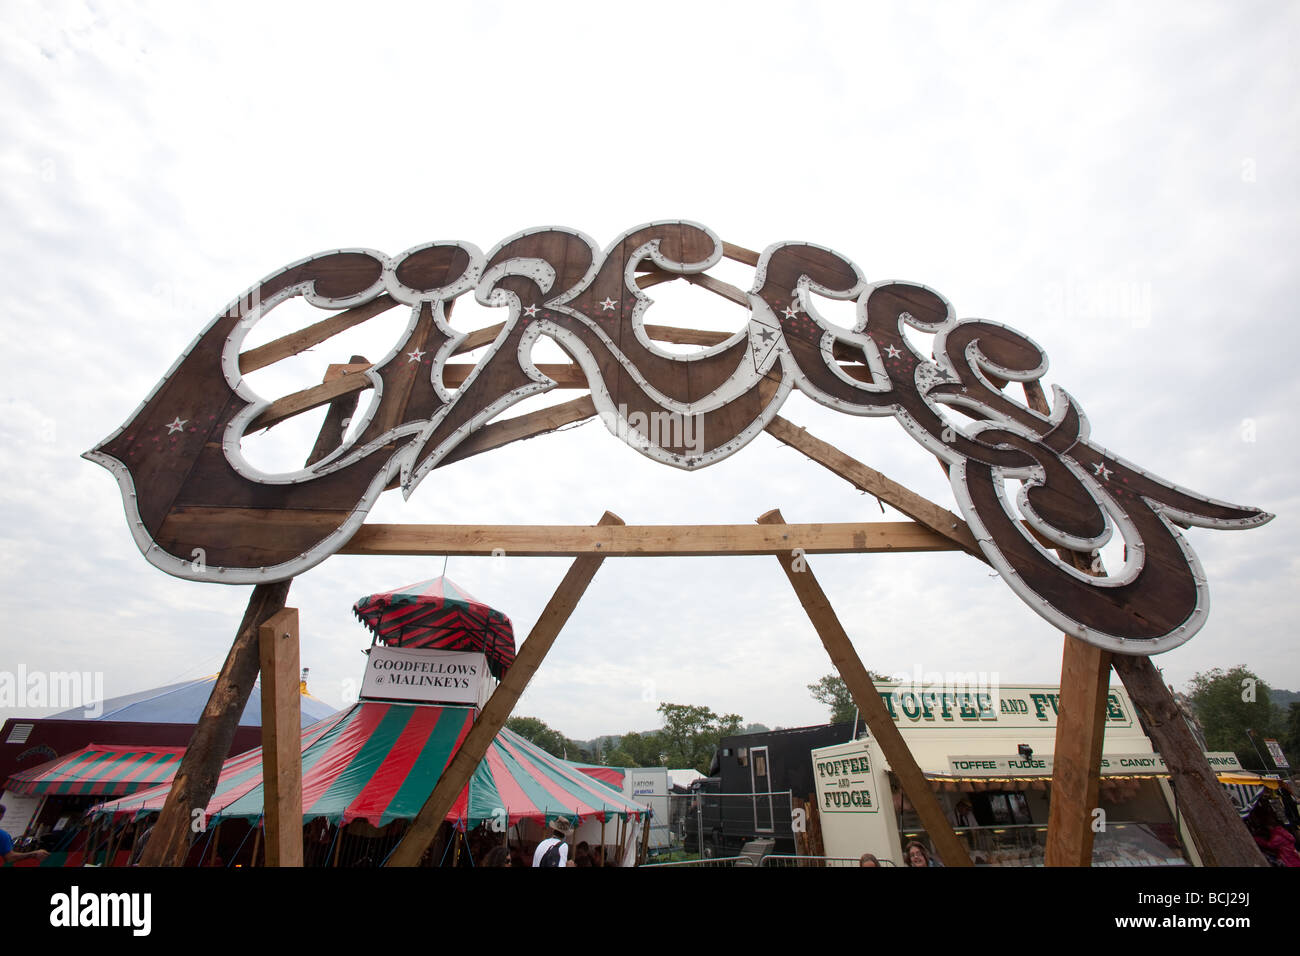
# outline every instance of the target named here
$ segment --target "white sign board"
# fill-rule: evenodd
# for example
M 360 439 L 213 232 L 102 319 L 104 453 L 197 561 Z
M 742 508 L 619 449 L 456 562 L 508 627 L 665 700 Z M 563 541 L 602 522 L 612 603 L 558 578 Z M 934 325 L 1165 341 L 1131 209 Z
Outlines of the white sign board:
M 1274 762 L 1275 767 L 1284 770 L 1290 769 L 1288 762 L 1282 748 L 1277 740 L 1265 738 L 1265 742 L 1266 746 Z
M 1030 758 L 993 755 L 950 756 L 949 765 L 953 776 L 963 777 L 986 776 L 1050 776 L 1054 768 L 1053 756 L 1049 754 Z M 1167 774 L 1168 770 L 1162 756 L 1154 753 L 1109 753 L 1100 759 L 1100 771 L 1103 775 L 1110 774 L 1122 775 Z M 1205 754 L 1212 768 L 1217 772 L 1240 770 L 1240 764 L 1235 755 L 1229 752 L 1210 752 Z
M 406 700 L 427 703 L 480 704 L 484 698 L 489 675 L 485 655 L 481 653 L 407 648 L 393 648 L 376 645 L 370 651 L 360 696 L 367 699 Z
M 823 845 L 828 856 L 855 859 L 865 852 L 871 852 L 880 859 L 899 860 L 901 856 L 890 787 L 883 765 L 867 738 L 811 750 L 817 804 Z
M 623 785 L 623 794 L 636 802 L 649 807 L 652 811 L 649 847 L 654 848 L 668 847 L 671 843 L 668 794 L 670 783 L 668 770 L 664 768 L 627 768 Z
M 849 755 L 821 756 L 814 753 L 814 772 L 819 801 L 818 808 L 822 814 L 842 812 L 852 813 L 879 812 L 879 803 L 872 774 L 871 761 L 864 746 L 860 751 Z

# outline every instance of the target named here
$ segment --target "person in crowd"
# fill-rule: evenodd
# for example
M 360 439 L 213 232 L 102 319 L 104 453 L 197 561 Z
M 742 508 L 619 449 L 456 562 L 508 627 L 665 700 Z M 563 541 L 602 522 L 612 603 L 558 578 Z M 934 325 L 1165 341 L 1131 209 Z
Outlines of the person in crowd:
M 1296 839 L 1279 823 L 1276 815 L 1268 804 L 1261 802 L 1249 816 L 1248 827 L 1256 843 L 1269 861 L 1271 865 L 1285 867 L 1300 867 L 1300 855 L 1297 851 Z
M 34 859 L 39 862 L 45 860 L 49 855 L 48 851 L 41 849 L 30 851 L 14 851 L 14 840 L 7 831 L 0 829 L 0 865 L 8 865 L 23 859 Z M 0 821 L 2 821 L 6 808 L 0 803 Z
M 860 856 L 859 867 L 879 867 L 880 865 L 877 857 L 868 851 Z
M 567 838 L 571 828 L 570 822 L 565 817 L 555 817 L 551 823 L 551 836 L 539 843 L 533 857 L 532 867 L 557 866 L 563 868 L 568 864 L 568 851 Z M 548 851 L 556 848 L 556 853 L 548 857 Z
M 926 847 L 920 841 L 912 840 L 904 847 L 904 858 L 908 867 L 941 867 L 942 864 L 933 858 Z

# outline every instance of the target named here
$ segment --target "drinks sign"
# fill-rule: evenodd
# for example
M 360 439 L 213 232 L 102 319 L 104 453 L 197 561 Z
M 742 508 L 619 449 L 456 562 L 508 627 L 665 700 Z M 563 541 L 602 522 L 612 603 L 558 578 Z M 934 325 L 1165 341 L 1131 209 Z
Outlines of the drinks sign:
M 479 653 L 375 646 L 371 648 L 360 696 L 368 699 L 405 700 L 431 703 L 480 704 L 484 696 L 488 674 L 485 654 Z

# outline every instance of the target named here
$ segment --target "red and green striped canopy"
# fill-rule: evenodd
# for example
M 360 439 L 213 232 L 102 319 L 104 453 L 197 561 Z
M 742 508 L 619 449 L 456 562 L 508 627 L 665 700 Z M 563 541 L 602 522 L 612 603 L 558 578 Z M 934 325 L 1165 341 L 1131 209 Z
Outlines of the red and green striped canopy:
M 336 824 L 362 819 L 379 828 L 396 819 L 414 819 L 473 722 L 473 708 L 364 701 L 303 731 L 303 763 L 302 778 L 304 822 L 321 816 Z M 640 818 L 645 808 L 507 729 L 502 729 L 446 819 L 472 827 L 504 817 L 511 823 L 527 820 L 541 822 L 563 815 L 575 824 L 585 819 Z M 256 820 L 263 814 L 262 751 L 258 749 L 227 760 L 206 811 L 210 819 L 233 818 Z M 169 788 L 162 787 L 102 805 L 95 812 L 139 816 L 161 809 Z
M 364 597 L 354 604 L 354 613 L 382 641 L 390 646 L 485 652 L 492 675 L 500 679 L 515 659 L 515 642 L 511 622 L 506 615 L 481 602 L 444 576 L 390 591 Z
M 5 788 L 14 793 L 30 795 L 100 795 L 123 796 L 164 783 L 170 784 L 184 752 L 182 747 L 119 746 L 90 744 L 79 750 L 10 776 Z

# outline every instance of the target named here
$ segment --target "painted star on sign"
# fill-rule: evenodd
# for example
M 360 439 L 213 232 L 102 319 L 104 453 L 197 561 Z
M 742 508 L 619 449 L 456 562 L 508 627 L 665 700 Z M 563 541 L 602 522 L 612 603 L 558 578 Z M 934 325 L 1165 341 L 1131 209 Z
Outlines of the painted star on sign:
M 615 310 L 618 304 L 611 298 L 608 297 L 600 303 L 603 310 L 610 311 Z
M 790 306 L 783 310 L 783 314 L 789 319 L 793 319 L 798 315 L 798 311 L 793 302 Z
M 772 341 L 775 337 L 775 332 L 770 329 L 765 327 L 759 334 L 760 339 L 765 343 Z
M 1104 462 L 1099 462 L 1093 466 L 1095 475 L 1103 478 L 1103 480 L 1108 480 L 1112 472 L 1111 470 L 1105 467 Z
M 169 435 L 178 432 L 183 432 L 184 428 L 188 421 L 189 420 L 182 420 L 177 416 L 173 421 L 173 422 L 166 425 Z
M 893 358 L 897 358 L 901 356 L 901 350 L 891 344 L 885 350 L 888 357 Z
M 534 305 L 530 305 L 524 308 L 524 314 L 529 317 L 533 317 L 537 315 L 539 310 L 538 306 Z
M 408 353 L 408 364 L 413 363 L 417 363 L 421 361 L 425 353 L 424 351 L 417 349 Z

